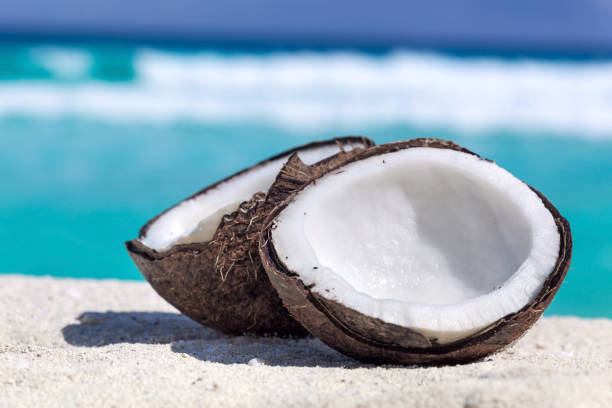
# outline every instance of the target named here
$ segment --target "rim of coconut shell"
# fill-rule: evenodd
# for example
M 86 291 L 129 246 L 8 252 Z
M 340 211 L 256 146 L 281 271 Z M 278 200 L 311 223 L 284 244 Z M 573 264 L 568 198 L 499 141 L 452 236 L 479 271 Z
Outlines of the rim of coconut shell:
M 294 200 L 298 193 L 325 175 L 351 163 L 378 155 L 418 147 L 448 149 L 468 154 L 491 163 L 492 161 L 450 141 L 430 138 L 419 138 L 376 146 L 365 150 L 342 163 L 336 163 L 303 179 L 298 187 L 270 213 L 264 222 L 259 243 L 260 257 L 270 280 L 293 317 L 309 331 L 331 347 L 359 360 L 372 363 L 435 365 L 470 362 L 482 358 L 499 350 L 520 338 L 539 318 L 557 293 L 570 266 L 572 250 L 572 238 L 569 223 L 541 192 L 521 180 L 542 202 L 553 218 L 559 234 L 559 250 L 555 265 L 535 297 L 516 312 L 509 314 L 480 330 L 461 339 L 444 344 L 431 343 L 421 333 L 374 318 L 323 297 L 311 291 L 311 286 L 306 285 L 295 272 L 289 271 L 279 259 L 273 246 L 271 236 L 275 220 Z M 372 334 L 372 324 L 374 329 L 389 333 L 397 332 L 403 338 L 396 343 L 390 335 L 383 340 Z M 344 319 L 368 328 L 365 332 L 345 323 Z M 306 173 L 311 166 L 293 162 L 294 166 L 303 166 L 301 172 Z
M 375 144 L 372 140 L 364 136 L 356 136 L 350 135 L 331 139 L 312 142 L 289 149 L 259 162 L 249 167 L 243 169 L 225 178 L 203 188 L 184 199 L 174 204 L 146 222 L 140 229 L 138 234 L 138 238 L 127 241 L 125 244 L 128 249 L 133 252 L 138 253 L 150 259 L 159 259 L 184 249 L 197 249 L 208 241 L 171 245 L 167 248 L 159 250 L 150 247 L 141 241 L 147 234 L 150 228 L 164 215 L 175 209 L 183 203 L 194 199 L 205 194 L 221 185 L 232 181 L 254 170 L 265 166 L 284 157 L 288 158 L 293 154 L 322 147 L 337 145 L 340 151 L 344 151 L 344 147 L 356 144 L 360 144 L 367 148 L 374 146 Z M 325 158 L 319 162 L 324 162 L 330 158 Z M 247 202 L 251 197 L 243 199 Z

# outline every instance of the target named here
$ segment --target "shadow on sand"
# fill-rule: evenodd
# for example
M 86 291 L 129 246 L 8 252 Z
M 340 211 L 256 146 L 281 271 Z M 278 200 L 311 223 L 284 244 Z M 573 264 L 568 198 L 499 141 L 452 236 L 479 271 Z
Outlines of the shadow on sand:
M 369 367 L 339 353 L 322 344 L 319 340 L 309 337 L 299 339 L 289 338 L 253 336 L 237 336 L 225 335 L 217 331 L 202 326 L 179 314 L 158 312 L 112 312 L 85 312 L 77 317 L 78 323 L 65 326 L 62 331 L 65 341 L 72 345 L 86 347 L 97 347 L 121 343 L 170 344 L 173 352 L 187 354 L 200 360 L 225 364 L 246 364 L 254 358 L 268 366 L 331 367 L 343 367 L 348 368 Z

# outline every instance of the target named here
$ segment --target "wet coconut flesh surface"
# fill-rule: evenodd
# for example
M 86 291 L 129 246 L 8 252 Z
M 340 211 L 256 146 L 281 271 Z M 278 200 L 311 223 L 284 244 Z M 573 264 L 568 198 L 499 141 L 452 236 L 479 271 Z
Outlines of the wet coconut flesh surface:
M 126 247 L 135 264 L 157 293 L 187 316 L 203 324 L 227 333 L 238 334 L 246 333 L 261 334 L 303 335 L 306 331 L 288 313 L 269 281 L 257 253 L 258 235 L 264 219 L 275 204 L 266 194 L 280 170 L 292 153 L 308 163 L 314 163 L 326 158 L 351 156 L 360 149 L 373 145 L 370 140 L 360 137 L 345 137 L 302 146 L 268 159 L 202 190 L 150 220 L 140 231 L 139 238 L 126 242 Z
M 466 361 L 488 354 L 516 338 L 536 320 L 550 301 L 569 265 L 571 242 L 568 224 L 540 194 L 502 168 L 456 146 L 449 148 L 430 148 L 425 140 L 424 146 L 399 149 L 372 148 L 381 151 L 340 167 L 309 183 L 273 214 L 259 248 L 268 272 L 285 301 L 300 303 L 298 292 L 303 293 L 314 306 L 290 309 L 302 324 L 329 345 L 355 357 L 368 361 L 411 363 Z

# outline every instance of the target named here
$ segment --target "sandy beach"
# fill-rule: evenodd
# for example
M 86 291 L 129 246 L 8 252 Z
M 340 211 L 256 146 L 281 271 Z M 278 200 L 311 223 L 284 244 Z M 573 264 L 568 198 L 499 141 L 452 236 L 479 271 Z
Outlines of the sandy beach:
M 459 407 L 500 407 L 523 406 L 554 407 L 612 407 L 612 320 L 563 317 L 544 318 L 523 338 L 510 348 L 481 362 L 457 366 L 430 368 L 365 365 L 339 354 L 313 338 L 293 339 L 227 336 L 200 326 L 179 314 L 154 293 L 146 282 L 104 281 L 43 278 L 3 275 L 0 281 L 0 407 L 93 406 L 260 406 L 264 407 L 317 406 L 349 407 L 364 406 Z

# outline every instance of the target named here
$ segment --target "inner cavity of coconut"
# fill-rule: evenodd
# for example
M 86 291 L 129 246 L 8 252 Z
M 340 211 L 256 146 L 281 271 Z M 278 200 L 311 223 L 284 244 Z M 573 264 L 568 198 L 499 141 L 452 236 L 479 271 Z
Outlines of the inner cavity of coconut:
M 525 184 L 497 165 L 468 154 L 447 149 L 411 148 L 358 161 L 330 173 L 304 189 L 277 217 L 272 233 L 272 243 L 279 260 L 287 269 L 296 273 L 306 285 L 315 285 L 310 290 L 366 315 L 418 331 L 440 343 L 452 342 L 479 331 L 505 316 L 518 311 L 534 299 L 554 267 L 559 253 L 560 238 L 555 221 L 538 196 Z
M 206 191 L 178 204 L 162 215 L 150 225 L 144 236 L 140 237 L 140 241 L 145 245 L 158 251 L 166 250 L 176 245 L 200 242 L 207 242 L 211 240 L 224 215 L 229 214 L 236 210 L 241 203 L 248 200 L 257 192 L 266 192 L 274 181 L 278 173 L 289 156 L 285 156 L 254 167 L 241 174 L 235 176 Z M 340 147 L 334 143 L 327 144 L 299 151 L 300 160 L 308 164 L 312 164 L 340 152 Z M 354 142 L 343 146 L 346 151 L 350 150 L 354 147 L 365 147 L 360 143 Z

